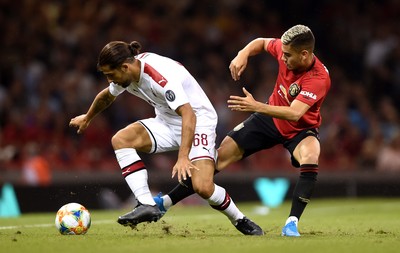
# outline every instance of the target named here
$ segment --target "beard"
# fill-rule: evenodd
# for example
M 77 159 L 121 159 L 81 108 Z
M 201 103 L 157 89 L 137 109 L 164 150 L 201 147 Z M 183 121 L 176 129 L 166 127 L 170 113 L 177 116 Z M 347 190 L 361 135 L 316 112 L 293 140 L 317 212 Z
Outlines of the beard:
M 131 82 L 130 81 L 127 81 L 123 82 L 117 83 L 118 85 L 124 88 L 128 87 L 129 86 Z

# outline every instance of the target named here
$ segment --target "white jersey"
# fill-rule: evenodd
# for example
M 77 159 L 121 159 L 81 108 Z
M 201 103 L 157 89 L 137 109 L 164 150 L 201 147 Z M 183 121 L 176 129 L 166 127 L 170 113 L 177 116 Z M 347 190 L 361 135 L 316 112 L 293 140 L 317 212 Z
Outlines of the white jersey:
M 128 87 L 124 88 L 112 82 L 110 83 L 109 90 L 112 95 L 117 96 L 126 90 L 130 93 L 146 101 L 155 108 L 155 115 L 169 124 L 182 126 L 182 118 L 174 111 L 180 106 L 189 102 L 195 113 L 197 118 L 197 126 L 216 126 L 217 122 L 217 114 L 210 101 L 196 80 L 180 63 L 168 58 L 152 53 L 143 53 L 134 57 L 141 62 L 141 67 L 140 78 L 138 82 L 132 82 Z

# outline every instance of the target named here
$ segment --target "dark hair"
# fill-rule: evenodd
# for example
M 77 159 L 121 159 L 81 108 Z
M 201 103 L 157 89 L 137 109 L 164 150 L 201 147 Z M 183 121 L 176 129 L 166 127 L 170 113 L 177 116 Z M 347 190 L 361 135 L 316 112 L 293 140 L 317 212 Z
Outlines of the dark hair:
M 314 48 L 315 40 L 313 35 L 311 31 L 308 32 L 303 34 L 301 34 L 293 38 L 292 42 L 289 44 L 294 48 L 300 50 L 306 49 L 312 52 L 313 52 Z
M 105 46 L 101 51 L 99 55 L 98 60 L 97 67 L 105 66 L 109 66 L 110 69 L 114 69 L 120 66 L 126 61 L 134 61 L 135 56 L 140 53 L 141 46 L 139 42 L 134 41 L 129 44 L 125 42 L 121 41 L 112 41 Z

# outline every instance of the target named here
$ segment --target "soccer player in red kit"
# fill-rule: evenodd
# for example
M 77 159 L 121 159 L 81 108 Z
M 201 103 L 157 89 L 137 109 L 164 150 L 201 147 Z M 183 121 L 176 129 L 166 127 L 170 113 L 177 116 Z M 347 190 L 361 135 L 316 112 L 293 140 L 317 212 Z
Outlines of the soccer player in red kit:
M 321 121 L 320 108 L 327 94 L 331 84 L 328 70 L 314 54 L 315 39 L 313 33 L 306 25 L 296 25 L 285 32 L 280 39 L 272 38 L 259 38 L 252 41 L 242 49 L 232 61 L 229 67 L 233 80 L 238 81 L 246 67 L 249 57 L 265 51 L 277 59 L 279 66 L 278 75 L 273 92 L 267 103 L 256 101 L 250 93 L 243 87 L 244 97 L 236 96 L 230 96 L 228 107 L 233 111 L 240 111 L 253 112 L 250 117 L 230 131 L 223 141 L 218 149 L 218 157 L 217 168 L 219 172 L 230 164 L 261 150 L 268 149 L 276 145 L 281 144 L 290 152 L 292 165 L 300 169 L 300 175 L 294 190 L 290 214 L 282 230 L 282 236 L 301 236 L 297 228 L 299 219 L 310 200 L 317 180 L 320 145 L 318 131 Z M 159 207 L 165 211 L 171 206 L 191 194 L 190 188 L 178 186 L 165 196 L 158 196 L 154 198 Z M 190 181 L 184 183 L 190 186 Z

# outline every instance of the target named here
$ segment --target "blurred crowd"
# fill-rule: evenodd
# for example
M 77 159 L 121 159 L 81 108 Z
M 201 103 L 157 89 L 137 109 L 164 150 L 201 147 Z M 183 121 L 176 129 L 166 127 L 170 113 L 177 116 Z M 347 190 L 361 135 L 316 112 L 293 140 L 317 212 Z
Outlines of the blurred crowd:
M 103 0 L 67 0 L 63 1 L 43 0 L 0 0 L 0 30 L 1 34 L 0 61 L 0 170 L 20 170 L 26 174 L 26 180 L 35 180 L 36 174 L 28 172 L 39 166 L 41 171 L 64 170 L 119 170 L 110 141 L 113 134 L 131 122 L 153 116 L 153 108 L 129 94 L 120 95 L 112 106 L 95 118 L 85 134 L 79 135 L 67 125 L 71 118 L 86 112 L 96 94 L 108 85 L 105 78 L 96 70 L 97 56 L 103 46 L 112 40 L 139 41 L 145 51 L 155 52 L 172 58 L 182 63 L 200 83 L 217 110 L 219 117 L 218 142 L 236 125 L 249 115 L 228 110 L 226 102 L 230 94 L 242 95 L 240 87 L 245 86 L 258 100 L 266 101 L 272 90 L 276 77 L 277 65 L 274 59 L 266 54 L 252 57 L 242 79 L 237 83 L 231 79 L 228 66 L 239 50 L 251 40 L 258 37 L 279 37 L 288 28 L 299 23 L 310 26 L 316 38 L 316 55 L 325 63 L 331 74 L 332 88 L 322 109 L 323 124 L 320 130 L 322 149 L 320 165 L 321 170 L 341 171 L 350 170 L 383 170 L 400 171 L 400 114 L 400 28 L 400 1 L 392 0 L 336 0 L 285 1 L 243 0 L 178 0 L 174 1 L 156 0 Z M 292 169 L 286 152 L 279 146 L 232 165 L 231 170 L 278 170 Z M 163 154 L 144 159 L 150 170 L 170 170 L 175 162 L 175 154 Z

